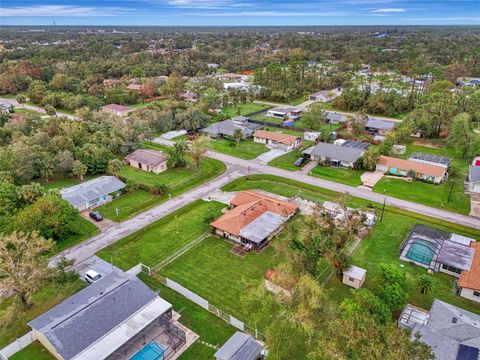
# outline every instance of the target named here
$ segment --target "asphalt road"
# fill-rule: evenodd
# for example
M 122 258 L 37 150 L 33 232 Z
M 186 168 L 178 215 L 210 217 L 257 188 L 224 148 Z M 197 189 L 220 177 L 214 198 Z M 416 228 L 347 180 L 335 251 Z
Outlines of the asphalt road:
M 15 99 L 5 98 L 0 97 L 0 101 L 9 103 L 15 107 L 28 109 L 31 110 L 41 113 L 45 113 L 45 109 L 44 111 L 41 107 L 25 104 L 19 104 Z M 78 119 L 75 116 L 68 114 L 60 112 L 57 112 L 57 116 L 62 117 L 66 117 L 69 119 L 74 120 Z

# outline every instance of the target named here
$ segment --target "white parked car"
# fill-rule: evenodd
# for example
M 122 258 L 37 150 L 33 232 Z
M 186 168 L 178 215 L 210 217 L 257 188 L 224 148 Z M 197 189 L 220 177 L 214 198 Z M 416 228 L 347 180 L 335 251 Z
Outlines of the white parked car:
M 85 279 L 87 282 L 91 284 L 96 282 L 102 279 L 102 275 L 93 270 L 88 270 L 85 274 Z

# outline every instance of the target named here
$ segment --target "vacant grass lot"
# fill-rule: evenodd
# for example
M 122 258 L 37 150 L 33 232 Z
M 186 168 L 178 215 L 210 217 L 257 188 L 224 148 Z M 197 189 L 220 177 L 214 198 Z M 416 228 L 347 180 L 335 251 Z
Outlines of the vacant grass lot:
M 55 360 L 56 358 L 38 341 L 34 341 L 34 342 L 15 354 L 8 359 L 12 360 Z
M 77 234 L 73 234 L 67 237 L 56 242 L 56 247 L 53 253 L 58 253 L 68 248 L 89 238 L 95 235 L 99 232 L 98 228 L 92 223 L 82 217 L 78 215 L 74 225 L 76 230 L 77 230 Z
M 151 277 L 142 274 L 138 277 L 143 281 L 154 291 L 160 290 L 160 296 L 173 305 L 173 309 L 181 315 L 180 322 L 188 328 L 198 334 L 200 338 L 186 350 L 179 359 L 182 360 L 211 360 L 216 350 L 199 342 L 204 341 L 210 344 L 221 347 L 236 330 L 235 328 L 211 313 L 192 302 L 183 296 L 156 281 Z
M 364 171 L 362 170 L 356 170 L 348 168 L 341 168 L 326 166 L 322 166 L 318 165 L 308 174 L 310 175 L 332 181 L 341 183 L 352 186 L 360 186 L 362 183 L 360 178 Z
M 205 220 L 206 216 L 210 213 L 217 218 L 221 214 L 221 210 L 226 205 L 216 202 L 205 202 L 201 200 L 197 200 L 178 210 L 164 217 L 100 251 L 97 255 L 107 261 L 113 260 L 114 264 L 124 270 L 128 270 L 140 262 L 148 266 L 153 266 L 159 262 L 191 242 L 201 235 L 209 230 L 209 225 Z
M 226 139 L 218 139 L 213 141 L 212 142 L 212 150 L 218 152 L 248 160 L 253 159 L 266 152 L 270 150 L 264 145 L 260 143 L 256 143 L 251 139 L 245 140 L 241 140 L 237 147 L 237 142 Z
M 267 116 L 265 111 L 265 113 L 261 113 L 253 116 L 252 119 L 269 123 L 268 122 L 276 124 L 283 124 L 284 120 L 280 118 L 273 117 Z M 326 131 L 328 132 L 337 130 L 340 126 L 339 124 L 323 124 L 319 130 L 318 131 L 322 132 Z M 304 129 L 308 129 L 308 126 L 304 123 L 302 119 L 300 118 L 299 120 L 295 121 L 294 126 L 292 130 L 295 130 L 295 128 Z
M 271 245 L 260 252 L 250 252 L 244 257 L 240 257 L 229 252 L 234 247 L 231 243 L 215 237 L 209 237 L 167 266 L 159 271 L 161 274 L 170 278 L 206 299 L 214 305 L 244 321 L 248 321 L 248 314 L 244 312 L 239 303 L 239 298 L 245 291 L 246 282 L 250 280 L 261 280 L 266 270 L 276 265 L 277 261 L 274 257 L 274 249 Z
M 221 113 L 222 114 L 229 118 L 232 118 L 239 115 L 247 115 L 251 113 L 265 109 L 269 107 L 268 105 L 253 103 L 244 103 L 238 105 L 240 106 L 236 107 L 228 106 L 222 108 Z M 240 114 L 238 114 L 238 107 L 240 110 Z
M 142 184 L 148 186 L 152 186 L 158 184 L 163 184 L 167 186 L 169 194 L 174 197 L 190 190 L 200 185 L 204 182 L 212 179 L 218 176 L 225 171 L 225 165 L 221 162 L 214 159 L 206 158 L 201 161 L 200 171 L 197 171 L 189 166 L 182 168 L 171 169 L 159 174 L 144 171 L 128 166 L 123 166 L 119 177 L 135 183 Z M 161 196 L 153 195 L 144 190 L 138 190 L 121 196 L 108 203 L 96 209 L 107 218 L 116 221 L 123 221 L 169 199 L 169 195 L 165 194 Z M 115 210 L 117 208 L 121 211 L 117 215 Z
M 296 171 L 301 170 L 301 166 L 296 166 L 294 164 L 296 160 L 303 156 L 302 151 L 301 149 L 296 149 L 283 155 L 269 162 L 268 165 L 273 166 L 287 170 L 294 171 Z M 306 164 L 305 162 L 302 166 L 305 165 Z
M 445 274 L 437 273 L 433 274 L 435 289 L 427 295 L 421 295 L 415 285 L 416 280 L 420 274 L 426 273 L 426 269 L 403 262 L 399 260 L 400 251 L 399 246 L 415 224 L 420 223 L 437 228 L 475 238 L 480 240 L 480 231 L 445 221 L 387 206 L 385 210 L 384 220 L 375 225 L 370 236 L 363 240 L 352 256 L 352 264 L 368 269 L 366 286 L 373 286 L 375 281 L 376 267 L 380 262 L 392 262 L 404 265 L 407 272 L 410 285 L 409 302 L 428 309 L 434 297 L 475 312 L 480 313 L 480 306 L 477 304 L 453 294 L 452 282 L 454 278 Z M 301 192 L 300 196 L 318 201 L 326 200 L 335 201 L 336 193 L 325 189 L 270 175 L 253 175 L 241 178 L 225 186 L 222 190 L 229 191 L 252 189 L 259 189 L 290 197 Z M 350 289 L 334 277 L 327 286 L 332 289 L 332 296 L 339 301 L 350 295 Z M 348 205 L 353 206 L 364 206 L 368 204 L 365 200 L 353 198 Z M 381 208 L 381 204 L 371 204 L 376 207 L 378 212 Z
M 437 148 L 421 146 L 412 144 L 412 139 L 406 143 L 408 149 L 402 158 L 408 159 L 413 152 L 421 152 L 445 156 L 451 159 L 451 166 L 457 169 L 458 175 L 454 178 L 451 177 L 439 185 L 430 184 L 419 181 L 407 182 L 399 179 L 389 178 L 382 178 L 376 185 L 373 190 L 379 193 L 384 193 L 399 198 L 450 211 L 466 214 L 470 213 L 470 200 L 468 195 L 464 194 L 463 181 L 464 177 L 468 174 L 468 163 L 456 153 L 455 149 L 449 147 Z M 448 203 L 449 194 L 452 187 L 453 180 L 453 187 L 451 197 Z M 446 145 L 444 141 L 435 141 L 442 145 Z
M 79 279 L 74 282 L 65 284 L 47 283 L 38 291 L 33 296 L 34 305 L 30 309 L 25 310 L 16 296 L 12 296 L 0 302 L 0 348 L 2 348 L 15 339 L 27 333 L 30 329 L 26 323 L 35 318 L 86 286 L 86 284 Z

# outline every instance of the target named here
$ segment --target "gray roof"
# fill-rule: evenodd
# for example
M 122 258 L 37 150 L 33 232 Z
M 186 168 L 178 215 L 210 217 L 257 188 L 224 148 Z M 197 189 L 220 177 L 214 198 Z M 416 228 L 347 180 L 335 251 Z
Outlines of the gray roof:
M 262 346 L 251 336 L 242 332 L 237 331 L 214 355 L 217 360 L 256 360 L 261 354 L 262 350 Z
M 362 155 L 364 150 L 360 149 L 353 148 L 335 145 L 323 142 L 319 143 L 312 149 L 310 154 L 315 156 L 324 157 L 333 160 L 350 162 L 355 163 Z
M 254 131 L 261 129 L 263 126 L 258 124 L 254 124 L 247 121 L 245 121 L 249 119 L 241 116 L 235 118 L 215 123 L 201 130 L 202 132 L 206 132 L 213 136 L 221 135 L 226 136 L 233 136 L 235 129 L 239 128 L 242 132 L 244 137 L 248 137 L 252 135 Z
M 328 120 L 331 122 L 343 122 L 347 121 L 347 115 L 329 111 L 327 111 L 326 118 Z
M 429 314 L 426 324 L 416 323 L 411 324 L 412 333 L 418 332 L 422 335 L 421 340 L 431 346 L 437 360 L 463 360 L 478 359 L 478 351 L 474 350 L 480 348 L 480 316 L 445 302 L 435 299 L 431 308 Z M 467 357 L 466 353 L 476 354 L 476 357 Z M 466 347 L 471 348 L 468 352 Z
M 145 164 L 151 167 L 155 167 L 163 163 L 167 160 L 167 156 L 163 152 L 155 150 L 147 149 L 138 149 L 133 152 L 125 157 L 126 160 L 131 160 L 136 161 L 140 163 Z
M 366 274 L 367 270 L 364 269 L 353 265 L 352 265 L 344 271 L 343 270 L 343 274 L 353 278 L 356 279 L 362 280 Z
M 127 185 L 114 176 L 102 176 L 97 178 L 96 178 L 71 187 L 64 189 L 60 191 L 62 198 L 69 202 L 72 206 L 76 207 L 87 202 L 123 189 Z
M 345 140 L 347 141 L 343 142 L 341 146 L 358 149 L 364 150 L 368 148 L 371 145 L 367 142 L 365 142 L 350 140 Z
M 281 226 L 287 219 L 277 214 L 270 211 L 267 211 L 243 228 L 242 228 L 240 232 L 240 236 L 253 242 L 257 244 L 266 238 Z
M 395 127 L 396 123 L 392 121 L 389 121 L 374 117 L 370 116 L 368 116 L 368 120 L 366 126 L 368 128 L 378 129 L 387 131 L 391 130 Z
M 113 271 L 97 282 L 85 288 L 27 324 L 41 333 L 55 346 L 58 353 L 65 359 L 70 359 L 87 348 L 121 324 L 128 318 L 159 296 L 155 293 L 135 276 Z
M 460 244 L 446 239 L 443 243 L 439 254 L 437 260 L 439 262 L 462 270 L 469 271 L 471 267 L 475 250 L 467 245 Z
M 470 178 L 470 182 L 476 182 L 480 181 L 480 166 L 470 166 L 469 168 Z

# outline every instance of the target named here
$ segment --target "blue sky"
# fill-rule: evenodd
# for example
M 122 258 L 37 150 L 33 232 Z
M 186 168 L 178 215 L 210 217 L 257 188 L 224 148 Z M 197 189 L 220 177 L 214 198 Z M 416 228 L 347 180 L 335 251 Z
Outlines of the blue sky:
M 33 24 L 50 25 L 55 21 L 57 25 L 242 25 L 366 25 L 415 24 L 429 25 L 440 24 L 480 24 L 480 0 L 311 0 L 180 0 L 76 0 L 0 0 L 0 25 L 28 25 Z

